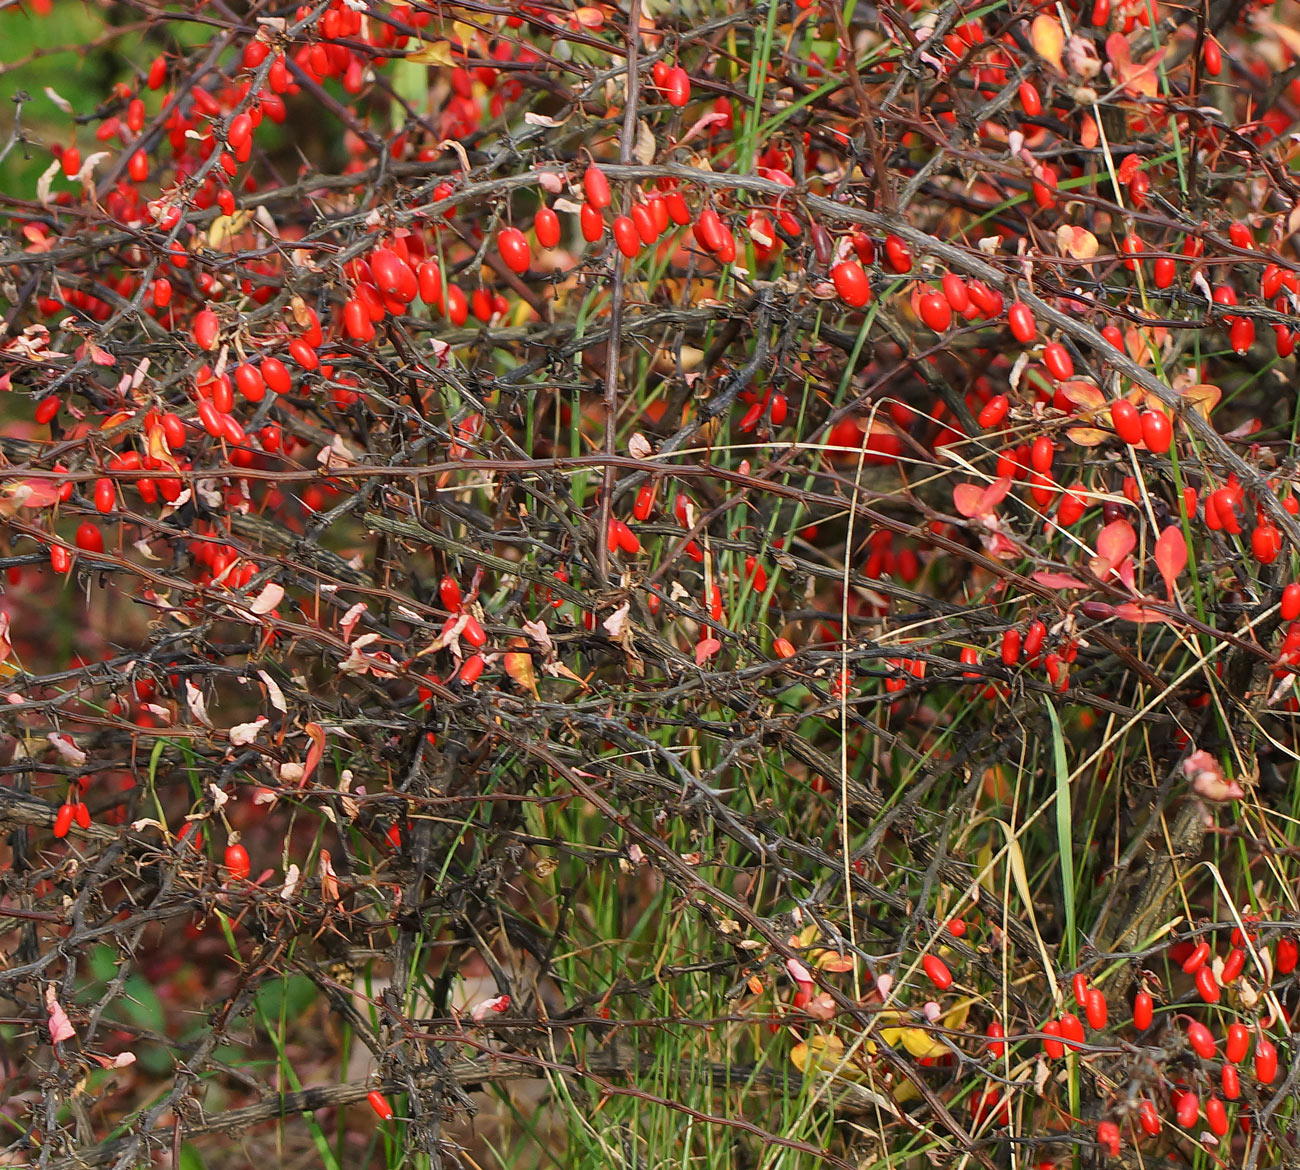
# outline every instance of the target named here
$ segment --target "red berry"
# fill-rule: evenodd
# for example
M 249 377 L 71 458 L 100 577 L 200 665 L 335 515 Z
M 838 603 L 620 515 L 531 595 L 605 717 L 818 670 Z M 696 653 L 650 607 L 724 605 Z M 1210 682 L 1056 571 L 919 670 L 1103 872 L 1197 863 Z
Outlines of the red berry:
M 234 843 L 226 847 L 224 855 L 224 864 L 232 879 L 238 881 L 248 878 L 251 872 L 251 864 L 247 849 L 242 844 Z
M 603 171 L 593 163 L 588 166 L 584 174 L 583 184 L 588 204 L 599 211 L 610 205 L 611 199 L 609 183 Z
M 999 1021 L 995 1020 L 988 1025 L 986 1036 L 990 1039 L 987 1047 L 991 1056 L 1000 1057 L 1005 1054 L 1006 1046 L 1004 1042 L 1005 1030 Z
M 1246 1026 L 1239 1022 L 1234 1022 L 1228 1027 L 1225 1049 L 1225 1058 L 1233 1064 L 1239 1064 L 1246 1057 L 1250 1043 L 1250 1033 Z
M 865 272 L 857 261 L 846 260 L 835 265 L 831 271 L 831 276 L 838 293 L 846 303 L 855 308 L 862 308 L 871 301 L 870 284 Z
M 1203 48 L 1203 60 L 1207 74 L 1217 77 L 1222 72 L 1222 52 L 1218 42 L 1211 37 L 1206 37 Z
M 1060 1018 L 1059 1023 L 1061 1034 L 1064 1040 L 1070 1042 L 1066 1045 L 1072 1051 L 1079 1051 L 1087 1039 L 1081 1022 L 1075 1014 L 1065 1012 Z
M 1211 1004 L 1218 1003 L 1221 997 L 1221 993 L 1218 983 L 1210 966 L 1206 965 L 1198 969 L 1195 976 L 1195 983 L 1199 994 L 1203 1001 Z
M 53 827 L 53 835 L 57 838 L 63 838 L 68 835 L 75 816 L 73 804 L 65 802 L 59 809 Z
M 1226 1108 L 1221 1100 L 1216 1097 L 1210 1097 L 1205 1104 L 1205 1115 L 1210 1130 L 1217 1136 L 1221 1137 L 1227 1134 L 1229 1127 Z
M 773 650 L 776 655 L 781 658 L 788 658 L 792 657 L 796 654 L 796 650 L 793 644 L 787 639 L 783 637 L 779 637 L 774 640 L 773 646 Z
M 394 1115 L 393 1109 L 383 1094 L 376 1089 L 367 1094 L 367 1100 L 371 1108 L 380 1119 L 385 1121 L 391 1119 Z
M 1080 1007 L 1086 1007 L 1089 986 L 1087 976 L 1081 972 L 1072 976 L 1072 991 L 1076 1005 Z
M 1121 1147 L 1120 1134 L 1117 1124 L 1112 1121 L 1101 1121 L 1097 1127 L 1097 1139 L 1104 1153 L 1110 1157 L 1118 1157 Z
M 1155 1136 L 1159 1134 L 1161 1127 L 1159 1113 L 1153 1102 L 1148 1099 L 1143 1099 L 1139 1105 L 1138 1112 L 1139 1122 L 1144 1132 L 1149 1136 Z
M 589 202 L 583 204 L 580 211 L 580 225 L 583 238 L 590 243 L 595 243 L 602 238 L 604 231 L 604 220 L 600 210 Z
M 541 207 L 537 212 L 534 218 L 533 227 L 539 245 L 548 249 L 556 247 L 561 239 L 561 229 L 557 213 L 549 207 Z
M 1055 1020 L 1049 1020 L 1042 1025 L 1042 1031 L 1048 1038 L 1044 1040 L 1044 1050 L 1049 1059 L 1058 1059 L 1064 1055 L 1064 1046 L 1058 1038 L 1062 1035 L 1062 1029 L 1060 1023 Z
M 1221 984 L 1227 986 L 1234 982 L 1240 975 L 1245 966 L 1246 952 L 1242 947 L 1234 947 L 1225 959 L 1219 978 Z
M 1167 416 L 1158 410 L 1144 410 L 1139 418 L 1143 439 L 1149 451 L 1155 454 L 1163 454 L 1168 451 L 1172 440 L 1172 426 Z
M 945 273 L 942 279 L 943 292 L 953 311 L 964 314 L 971 306 L 971 298 L 964 280 L 959 276 L 953 273 Z
M 277 394 L 287 394 L 292 387 L 292 378 L 287 367 L 277 357 L 269 356 L 261 362 L 260 373 L 265 385 Z
M 1071 378 L 1074 373 L 1073 361 L 1067 349 L 1061 343 L 1053 342 L 1046 346 L 1043 353 L 1044 363 L 1050 376 L 1057 381 L 1061 381 Z
M 505 266 L 518 275 L 528 271 L 531 259 L 529 245 L 522 231 L 513 227 L 508 227 L 501 230 L 498 235 L 498 249 Z
M 193 338 L 201 350 L 210 351 L 216 348 L 219 331 L 219 320 L 216 313 L 210 309 L 203 309 L 195 316 L 192 328 Z
M 103 514 L 111 512 L 116 505 L 116 492 L 114 484 L 110 478 L 102 477 L 96 481 L 94 489 L 94 502 L 96 510 Z
M 1142 427 L 1137 409 L 1128 399 L 1119 399 L 1111 404 L 1111 416 L 1112 424 L 1119 438 L 1129 445 L 1136 446 L 1143 441 Z
M 77 548 L 90 553 L 102 553 L 104 548 L 103 537 L 98 527 L 89 521 L 83 521 L 76 530 L 74 537 L 74 542 Z
M 919 315 L 924 324 L 936 332 L 944 332 L 951 324 L 952 308 L 943 294 L 933 290 L 923 294 L 920 298 L 918 308 Z
M 1199 1113 L 1199 1100 L 1196 1094 L 1191 1092 L 1184 1092 L 1175 1099 L 1176 1121 L 1179 1126 L 1185 1129 L 1189 1129 L 1196 1124 Z
M 1205 1059 L 1211 1059 L 1215 1053 L 1215 1042 L 1212 1035 L 1207 1027 L 1198 1021 L 1193 1021 L 1188 1024 L 1187 1033 L 1189 1042 L 1198 1055 Z
M 672 106 L 679 108 L 684 106 L 688 103 L 690 96 L 690 79 L 684 68 L 676 66 L 669 70 L 663 87 L 667 101 Z
M 621 253 L 629 259 L 635 258 L 639 253 L 642 246 L 642 240 L 632 219 L 625 215 L 618 215 L 613 222 L 612 229 L 616 245 Z
M 1027 117 L 1038 117 L 1042 112 L 1042 100 L 1036 87 L 1029 81 L 1019 84 L 1018 95 L 1023 110 Z
M 266 387 L 264 379 L 258 368 L 250 363 L 240 364 L 235 371 L 235 384 L 244 398 L 250 402 L 259 402 L 265 397 Z
M 1091 988 L 1088 993 L 1086 1008 L 1086 1014 L 1090 1027 L 1096 1030 L 1101 1030 L 1106 1027 L 1108 1015 L 1107 1003 L 1104 994 L 1097 988 Z
M 1019 659 L 1021 647 L 1021 635 L 1018 629 L 1012 628 L 1005 631 L 1002 636 L 1000 652 L 1001 660 L 1005 666 L 1014 666 Z
M 1241 1094 L 1240 1081 L 1240 1076 L 1237 1069 L 1232 1064 L 1224 1064 L 1221 1069 L 1221 1084 L 1224 1096 L 1230 1100 L 1238 1100 Z
M 1300 959 L 1300 947 L 1294 939 L 1284 937 L 1278 941 L 1275 954 L 1274 968 L 1277 973 L 1284 975 L 1289 974 L 1295 970 Z
M 1006 395 L 997 395 L 989 400 L 977 417 L 978 424 L 985 429 L 990 429 L 1000 424 L 1007 416 L 1009 409 L 1009 401 Z
M 1031 310 L 1022 302 L 1018 301 L 1013 303 L 1008 311 L 1008 321 L 1013 337 L 1022 344 L 1029 344 L 1034 338 L 1036 334 L 1036 323 Z
M 1154 283 L 1156 288 L 1161 290 L 1169 288 L 1174 282 L 1176 274 L 1176 262 L 1171 257 L 1161 257 L 1156 260 L 1154 266 Z
M 922 965 L 924 970 L 933 985 L 940 990 L 945 990 L 952 986 L 953 978 L 947 966 L 937 955 L 928 954 L 923 958 Z
M 904 274 L 911 270 L 913 259 L 911 251 L 901 237 L 891 234 L 885 238 L 885 256 L 887 268 L 898 274 Z
M 1252 552 L 1259 562 L 1266 565 L 1274 563 L 1280 554 L 1282 546 L 1282 539 L 1280 530 L 1271 524 L 1258 524 L 1251 533 Z
M 1256 1043 L 1254 1065 L 1256 1077 L 1259 1082 L 1266 1085 L 1272 1084 L 1277 1075 L 1278 1065 L 1278 1057 L 1276 1048 L 1267 1037 L 1260 1036 Z

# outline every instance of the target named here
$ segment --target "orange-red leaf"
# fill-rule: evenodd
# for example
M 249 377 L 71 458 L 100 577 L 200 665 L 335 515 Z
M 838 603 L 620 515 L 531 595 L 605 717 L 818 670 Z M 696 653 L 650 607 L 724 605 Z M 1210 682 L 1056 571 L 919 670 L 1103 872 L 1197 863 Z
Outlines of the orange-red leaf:
M 1157 541 L 1154 554 L 1157 567 L 1165 581 L 1169 596 L 1172 597 L 1175 581 L 1186 566 L 1188 559 L 1188 551 L 1184 535 L 1180 527 L 1171 524 L 1162 531 Z

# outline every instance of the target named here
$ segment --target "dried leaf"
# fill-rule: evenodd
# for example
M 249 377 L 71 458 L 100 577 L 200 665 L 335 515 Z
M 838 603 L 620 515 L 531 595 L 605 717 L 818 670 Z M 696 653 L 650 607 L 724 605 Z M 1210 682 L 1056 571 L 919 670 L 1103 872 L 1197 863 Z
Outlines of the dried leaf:
M 1063 225 L 1057 229 L 1057 242 L 1061 252 L 1077 259 L 1089 260 L 1096 256 L 1099 250 L 1099 242 L 1093 233 L 1082 227 Z
M 62 759 L 78 767 L 83 766 L 87 759 L 86 753 L 77 747 L 71 738 L 65 733 L 52 732 L 47 734 L 47 739 L 55 749 Z
M 48 1018 L 48 1026 L 52 1043 L 58 1043 L 75 1037 L 75 1031 L 65 1011 L 59 1003 L 55 987 L 52 983 L 46 987 L 46 1003 Z
M 187 678 L 185 682 L 185 691 L 187 705 L 195 720 L 204 726 L 211 728 L 213 725 L 208 715 L 204 696 L 200 688 Z
M 633 154 L 637 161 L 646 166 L 651 165 L 654 161 L 657 149 L 657 139 L 647 120 L 643 118 L 638 121 L 637 132 L 633 148 Z
M 264 670 L 259 669 L 258 676 L 267 688 L 269 702 L 273 708 L 282 713 L 287 713 L 287 704 L 280 688 L 271 676 Z
M 340 629 L 342 636 L 345 640 L 350 640 L 356 625 L 360 618 L 368 609 L 368 605 L 364 602 L 357 602 L 346 612 L 340 620 Z
M 271 580 L 263 587 L 258 596 L 250 606 L 250 613 L 259 616 L 269 613 L 276 608 L 284 598 L 285 592 L 282 586 Z

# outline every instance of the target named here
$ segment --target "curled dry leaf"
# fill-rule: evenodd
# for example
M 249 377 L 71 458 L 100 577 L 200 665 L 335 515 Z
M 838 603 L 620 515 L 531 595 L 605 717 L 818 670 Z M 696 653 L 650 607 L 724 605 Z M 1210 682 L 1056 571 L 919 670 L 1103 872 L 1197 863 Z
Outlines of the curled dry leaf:
M 503 994 L 481 1000 L 472 1005 L 470 1009 L 470 1016 L 476 1022 L 480 1022 L 494 1014 L 500 1014 L 505 1012 L 510 1008 L 511 998 L 508 994 Z
M 48 1026 L 52 1043 L 58 1043 L 75 1037 L 75 1031 L 65 1011 L 58 1000 L 55 986 L 52 984 L 47 986 L 45 995 L 48 1019 Z
M 1227 777 L 1217 759 L 1208 752 L 1198 749 L 1190 754 L 1182 763 L 1184 774 L 1190 780 L 1193 790 L 1204 799 L 1214 802 L 1225 803 L 1244 798 L 1245 792 L 1237 782 Z
M 358 602 L 349 608 L 340 620 L 340 630 L 344 640 L 350 640 L 356 625 L 360 618 L 368 609 L 368 605 L 364 602 Z
M 1094 234 L 1085 228 L 1069 225 L 1063 225 L 1057 229 L 1057 244 L 1062 253 L 1077 259 L 1090 260 L 1099 252 L 1099 242 Z
M 251 613 L 257 616 L 262 616 L 274 610 L 284 598 L 285 592 L 284 588 L 274 581 L 269 581 L 262 589 L 249 607 Z
M 80 767 L 86 763 L 87 757 L 85 753 L 75 745 L 74 741 L 66 733 L 50 732 L 46 737 L 62 759 L 76 766 Z

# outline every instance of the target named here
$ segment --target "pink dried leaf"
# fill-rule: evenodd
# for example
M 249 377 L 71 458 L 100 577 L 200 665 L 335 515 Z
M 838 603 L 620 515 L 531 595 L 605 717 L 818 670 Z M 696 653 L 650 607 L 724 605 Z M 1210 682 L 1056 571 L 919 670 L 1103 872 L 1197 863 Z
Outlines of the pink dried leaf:
M 52 1043 L 58 1043 L 75 1037 L 75 1031 L 65 1011 L 58 1001 L 56 989 L 52 984 L 46 987 L 46 1003 L 48 1018 L 48 1026 Z
M 1212 802 L 1225 803 L 1244 798 L 1245 792 L 1237 782 L 1227 777 L 1217 759 L 1207 751 L 1198 750 L 1193 752 L 1184 760 L 1182 765 L 1185 776 L 1190 780 L 1193 790 L 1204 799 Z

